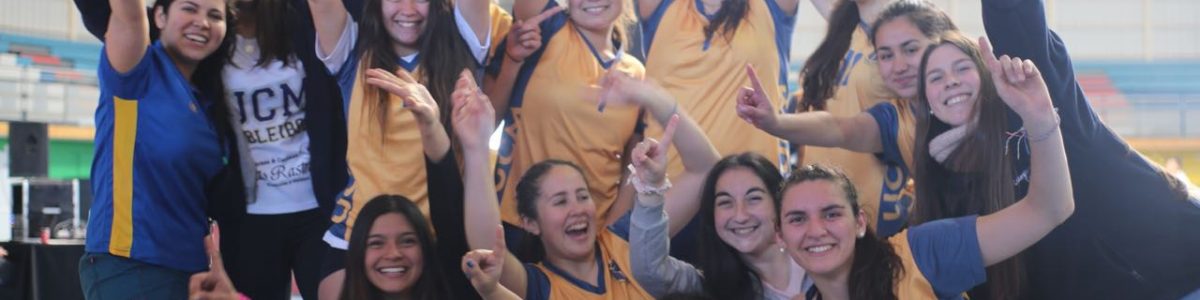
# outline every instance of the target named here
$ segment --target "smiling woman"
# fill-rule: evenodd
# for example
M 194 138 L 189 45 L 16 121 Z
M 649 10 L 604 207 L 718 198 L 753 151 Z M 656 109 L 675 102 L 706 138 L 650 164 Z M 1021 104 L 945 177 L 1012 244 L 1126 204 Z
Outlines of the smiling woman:
M 359 216 L 361 223 L 370 225 L 355 227 L 348 252 L 346 270 L 346 285 L 343 289 L 341 299 L 389 299 L 399 297 L 410 299 L 446 299 L 450 296 L 449 287 L 443 277 L 443 269 L 437 257 L 436 245 L 428 221 L 411 201 L 401 196 L 385 195 L 374 198 L 364 206 Z
M 206 185 L 224 168 L 225 139 L 230 131 L 220 73 L 228 57 L 232 16 L 230 4 L 223 0 L 161 0 L 154 3 L 153 19 L 149 19 L 143 1 L 113 1 L 109 2 L 112 10 L 99 69 L 101 97 L 96 113 L 96 136 L 95 159 L 91 176 L 95 190 L 85 254 L 80 263 L 80 278 L 87 298 L 185 298 L 190 273 L 207 269 L 207 262 L 203 241 L 206 231 Z M 147 34 L 149 23 L 161 30 L 160 40 L 152 42 Z M 146 213 L 168 211 L 175 214 Z

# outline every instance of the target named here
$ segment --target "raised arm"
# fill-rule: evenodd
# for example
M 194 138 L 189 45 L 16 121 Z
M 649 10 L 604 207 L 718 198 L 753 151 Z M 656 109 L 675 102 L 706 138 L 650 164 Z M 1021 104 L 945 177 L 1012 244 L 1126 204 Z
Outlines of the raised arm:
M 509 289 L 499 284 L 499 280 L 502 275 L 507 260 L 511 258 L 507 253 L 507 248 L 503 234 L 503 227 L 498 225 L 495 230 L 495 243 L 492 249 L 478 249 L 470 251 L 462 257 L 461 268 L 463 272 L 470 279 L 470 283 L 484 300 L 521 300 L 522 298 Z
M 480 44 L 482 45 L 488 42 L 491 31 L 491 17 L 490 10 L 491 0 L 457 0 L 453 2 L 457 7 L 458 12 L 461 13 Z
M 821 15 L 827 22 L 831 16 L 834 9 L 834 5 L 836 0 L 810 0 L 810 1 L 820 16 Z
M 526 20 L 517 19 L 506 37 L 503 53 L 500 72 L 495 79 L 487 82 L 485 89 L 497 114 L 495 119 L 498 123 L 508 111 L 511 96 L 519 71 L 529 57 L 542 46 L 544 38 L 541 33 L 540 23 L 563 10 L 563 7 L 555 7 Z
M 402 69 L 397 70 L 395 74 L 379 69 L 371 69 L 366 72 L 366 83 L 372 86 L 382 88 L 403 101 L 404 107 L 408 108 L 414 115 L 417 121 L 425 156 L 435 162 L 442 160 L 450 147 L 450 141 L 446 131 L 440 120 L 438 106 L 426 88 Z
M 633 0 L 634 3 L 637 9 L 639 20 L 645 20 L 650 18 L 656 8 L 661 4 L 663 0 Z
M 738 96 L 736 110 L 739 117 L 758 128 L 772 135 L 800 145 L 841 148 L 853 151 L 867 153 L 878 153 L 883 151 L 878 124 L 870 114 L 864 112 L 848 117 L 835 116 L 825 111 L 818 111 L 790 114 L 778 114 L 765 93 L 753 67 L 747 64 L 746 69 L 753 87 L 743 87 Z
M 463 172 L 464 190 L 464 207 L 468 208 L 465 212 L 464 221 L 469 245 L 474 249 L 493 247 L 497 243 L 496 239 L 504 239 L 492 233 L 495 228 L 501 224 L 499 208 L 495 185 L 489 163 L 488 141 L 495 127 L 494 111 L 486 95 L 479 91 L 469 70 L 465 70 L 461 73 L 452 96 L 453 110 L 451 116 L 452 126 L 462 148 L 464 168 Z M 512 254 L 505 254 L 499 282 L 518 296 L 524 298 L 525 294 L 526 275 L 524 267 Z
M 668 124 L 661 142 L 650 138 L 637 144 L 631 152 L 630 157 L 635 170 L 629 178 L 637 188 L 636 199 L 630 222 L 630 262 L 635 280 L 650 294 L 655 297 L 661 297 L 674 292 L 697 292 L 703 290 L 703 284 L 699 273 L 694 266 L 670 257 L 668 226 L 669 217 L 664 210 L 666 179 L 665 171 L 667 163 L 666 154 L 678 124 L 678 117 L 674 117 Z
M 512 12 L 514 20 L 526 20 L 541 13 L 551 0 L 514 0 L 512 7 Z
M 339 0 L 308 0 L 317 37 L 318 44 L 321 55 L 327 55 L 333 52 L 341 36 L 350 16 L 346 6 Z
M 685 171 L 676 178 L 672 188 L 666 195 L 666 212 L 673 217 L 669 228 L 672 235 L 680 230 L 688 223 L 699 208 L 698 202 L 704 179 L 711 168 L 720 158 L 719 154 L 700 128 L 684 111 L 678 109 L 678 104 L 670 94 L 657 85 L 646 81 L 635 79 L 621 72 L 610 71 L 601 82 L 602 90 L 600 97 L 601 106 L 611 102 L 616 104 L 639 105 L 658 122 L 665 125 L 673 115 L 679 115 L 678 128 L 670 141 L 677 147 Z
M 115 71 L 119 73 L 125 73 L 133 69 L 144 56 L 150 43 L 148 18 L 144 0 L 110 0 L 109 2 L 112 13 L 109 19 L 109 25 L 105 34 L 105 54 Z M 165 11 L 155 13 L 166 15 Z
M 994 214 L 980 217 L 977 222 L 977 230 L 981 252 L 985 266 L 997 263 L 1019 253 L 1035 243 L 1068 218 L 1074 210 L 1073 191 L 1058 119 L 1045 84 L 1038 69 L 1032 61 L 1011 58 L 1004 56 L 998 59 L 993 55 L 986 39 L 980 38 L 980 45 L 998 93 L 1007 105 L 1019 114 L 1024 123 L 1030 148 L 1030 170 L 1029 191 L 1024 199 Z

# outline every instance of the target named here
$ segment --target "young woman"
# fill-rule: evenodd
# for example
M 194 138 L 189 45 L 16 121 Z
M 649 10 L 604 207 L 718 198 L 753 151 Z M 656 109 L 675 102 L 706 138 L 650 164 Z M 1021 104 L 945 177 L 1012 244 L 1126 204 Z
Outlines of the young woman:
M 668 215 L 664 210 L 662 196 L 654 194 L 639 194 L 630 221 L 630 254 L 634 278 L 652 295 L 657 297 L 680 293 L 704 293 L 718 299 L 790 299 L 801 294 L 811 283 L 806 280 L 804 270 L 782 251 L 782 246 L 776 240 L 776 211 L 772 202 L 782 178 L 774 163 L 759 154 L 749 152 L 726 157 L 718 162 L 706 178 L 700 200 L 699 255 L 696 263 L 692 265 L 668 256 Z M 660 179 L 664 176 L 661 169 L 640 168 L 636 172 Z M 665 162 L 665 156 L 648 159 L 661 159 Z
M 333 213 L 333 224 L 323 238 L 331 246 L 328 262 L 324 264 L 320 294 L 326 299 L 335 295 L 341 281 L 342 257 L 358 211 L 364 201 L 380 194 L 404 195 L 427 212 L 428 202 L 426 155 L 432 161 L 440 161 L 451 140 L 444 133 L 449 126 L 447 114 L 427 114 L 425 105 L 415 105 L 413 96 L 390 95 L 385 88 L 370 85 L 369 78 L 381 79 L 393 76 L 425 85 L 438 111 L 448 112 L 450 96 L 462 70 L 479 70 L 489 49 L 493 10 L 489 1 L 480 0 L 444 1 L 401 0 L 397 1 L 370 0 L 366 1 L 309 0 L 316 31 L 316 52 L 329 72 L 338 78 L 347 117 L 347 159 L 352 183 L 340 195 Z M 406 75 L 391 75 L 401 69 Z
M 929 50 L 922 82 L 947 82 L 944 90 L 929 93 L 927 97 L 960 106 L 933 109 L 937 115 L 948 117 L 955 126 L 974 126 L 969 113 L 981 106 L 971 104 L 1002 101 L 1019 114 L 1030 130 L 1030 153 L 1034 160 L 1029 193 L 1020 201 L 993 214 L 940 220 L 912 227 L 886 240 L 878 239 L 866 225 L 865 214 L 856 202 L 856 189 L 844 174 L 821 166 L 807 166 L 794 172 L 781 188 L 781 235 L 791 256 L 809 271 L 817 287 L 809 296 L 813 299 L 961 298 L 962 293 L 985 280 L 984 267 L 1005 260 L 1032 245 L 1069 217 L 1075 208 L 1061 133 L 1046 86 L 1033 62 L 988 55 L 986 64 L 973 43 L 959 35 L 943 37 L 942 42 Z M 969 90 L 981 82 L 990 87 L 982 92 Z
M 465 273 L 452 272 L 445 274 L 441 266 L 451 266 L 459 262 L 459 254 L 469 251 L 464 231 L 463 186 L 458 166 L 448 144 L 438 147 L 446 151 L 439 162 L 434 162 L 427 157 L 425 163 L 429 171 L 428 186 L 430 193 L 430 219 L 426 218 L 416 205 L 402 196 L 394 195 L 380 195 L 366 203 L 359 215 L 366 226 L 356 226 L 348 245 L 346 274 L 336 299 L 478 299 L 477 295 L 464 287 L 471 285 Z M 464 70 L 456 83 L 453 122 L 457 136 L 486 141 L 491 131 L 471 131 L 477 123 L 491 123 L 491 113 L 463 113 L 490 106 L 486 97 L 480 92 L 469 71 Z M 378 70 L 371 70 L 367 82 L 399 97 L 411 100 L 409 106 L 429 117 L 437 118 L 436 104 L 424 87 L 401 70 L 398 76 L 391 76 Z M 237 293 L 222 269 L 215 268 L 212 272 L 198 274 L 192 277 L 191 294 L 195 297 L 200 296 L 227 299 Z M 207 243 L 213 264 L 220 264 L 220 255 Z M 435 237 L 431 225 L 437 229 Z
M 509 230 L 506 236 L 516 245 L 523 234 L 515 197 L 517 182 L 534 163 L 553 158 L 569 158 L 581 167 L 597 206 L 596 216 L 601 224 L 612 224 L 629 209 L 628 198 L 619 201 L 626 147 L 641 139 L 640 110 L 636 107 L 610 107 L 598 109 L 593 101 L 585 101 L 581 92 L 596 84 L 609 72 L 622 72 L 638 78 L 643 78 L 644 68 L 637 59 L 625 53 L 627 34 L 624 28 L 632 19 L 632 10 L 626 0 L 605 0 L 598 3 L 571 0 L 563 9 L 555 0 L 519 0 L 514 3 L 513 11 L 516 18 L 523 20 L 508 36 L 505 53 L 495 58 L 502 61 L 499 78 L 490 98 L 499 115 L 505 122 L 496 168 L 503 221 Z
M 439 251 L 433 232 L 428 221 L 416 205 L 402 196 L 390 195 L 381 195 L 367 202 L 360 213 L 360 219 L 366 226 L 355 227 L 348 252 L 345 283 L 339 299 L 460 299 L 461 289 L 452 289 L 443 272 L 444 258 L 458 259 L 451 251 Z M 246 299 L 237 290 L 222 266 L 221 256 L 210 235 L 205 241 L 213 266 L 211 271 L 192 275 L 189 286 L 189 299 Z M 462 234 L 460 230 L 456 235 L 461 239 Z M 438 238 L 443 237 L 439 229 Z
M 450 299 L 453 294 L 450 286 L 444 279 L 444 256 L 459 257 L 447 251 L 439 251 L 429 224 L 417 206 L 402 196 L 382 195 L 366 203 L 359 215 L 365 226 L 355 227 L 348 252 L 345 279 L 340 299 Z
M 548 160 L 531 166 L 517 186 L 518 209 L 522 217 L 522 227 L 538 241 L 528 249 L 538 263 L 522 265 L 514 256 L 506 254 L 503 260 L 503 271 L 499 283 L 523 299 L 599 299 L 606 298 L 629 299 L 647 299 L 651 297 L 631 276 L 626 227 L 617 225 L 600 227 L 595 217 L 596 207 L 581 169 L 568 161 Z M 464 173 L 467 206 L 475 207 L 467 217 L 468 239 L 474 249 L 495 245 L 498 237 L 490 233 L 500 223 L 498 210 L 487 171 L 487 154 L 484 139 L 473 143 L 463 142 L 464 160 L 468 165 Z M 695 125 L 685 118 L 669 122 L 682 125 L 668 125 L 664 140 L 671 140 L 681 145 L 689 171 L 676 184 L 682 187 L 678 197 L 695 197 L 702 177 L 717 159 L 716 152 Z M 606 99 L 612 105 L 639 104 L 658 120 L 665 123 L 675 114 L 675 105 L 666 92 L 642 81 L 625 76 L 614 76 L 605 80 L 607 87 L 598 98 Z M 636 180 L 634 186 L 643 191 L 665 191 L 665 187 L 643 186 Z M 675 126 L 681 127 L 675 134 Z
M 96 114 L 96 149 L 92 173 L 95 201 L 91 211 L 85 254 L 80 261 L 80 278 L 85 298 L 186 298 L 188 275 L 207 268 L 203 239 L 207 230 L 205 198 L 210 182 L 225 165 L 223 161 L 231 148 L 224 141 L 230 132 L 221 74 L 233 39 L 226 39 L 233 28 L 231 4 L 221 0 L 156 1 L 150 19 L 143 1 L 114 0 L 109 2 L 112 10 L 99 69 L 101 97 Z M 161 30 L 160 40 L 151 41 L 147 32 L 149 23 Z
M 285 0 L 238 0 L 238 23 L 231 63 L 224 70 L 231 120 L 235 131 L 245 192 L 244 215 L 238 220 L 221 222 L 229 229 L 226 257 L 228 271 L 233 283 L 252 299 L 286 299 L 290 297 L 293 273 L 302 296 L 316 299 L 322 258 L 326 251 L 321 235 L 329 226 L 328 218 L 338 191 L 345 186 L 345 123 L 334 78 L 328 75 L 312 51 L 297 51 L 312 46 L 311 28 L 312 24 L 305 24 L 307 14 L 299 14 L 307 7 L 298 7 Z
M 985 29 L 994 43 L 996 53 L 1028 58 L 1040 69 L 1062 119 L 1062 129 L 1074 186 L 1083 187 L 1075 190 L 1080 209 L 1076 215 L 1028 252 L 1026 265 L 1032 298 L 1178 298 L 1200 288 L 1200 268 L 1188 268 L 1179 266 L 1200 265 L 1200 257 L 1192 254 L 1200 252 L 1200 235 L 1165 228 L 1200 228 L 1200 209 L 1189 203 L 1185 188 L 1144 157 L 1131 150 L 1129 145 L 1104 125 L 1093 110 L 1075 78 L 1070 56 L 1063 41 L 1047 25 L 1043 1 L 1004 0 L 985 2 L 982 8 Z M 1013 168 L 1014 181 L 1024 185 L 1032 171 L 1025 161 L 1018 160 Z M 926 220 L 956 214 L 952 211 L 926 212 L 919 204 L 913 216 Z M 1006 143 L 1011 151 L 1021 151 L 1024 141 Z M 1018 132 L 1022 125 L 1011 121 L 1006 127 L 1006 132 Z M 1013 193 L 1021 196 L 1021 187 Z
M 814 4 L 830 22 L 824 39 L 805 64 L 800 74 L 803 91 L 797 112 L 819 112 L 798 117 L 800 121 L 819 122 L 845 118 L 859 123 L 842 122 L 838 125 L 867 125 L 869 116 L 861 114 L 881 103 L 892 103 L 900 126 L 888 129 L 912 132 L 907 103 L 896 98 L 908 98 L 915 94 L 916 62 L 911 62 L 911 68 L 899 76 L 884 75 L 900 49 L 884 49 L 873 47 L 870 41 L 876 33 L 870 27 L 893 0 L 834 1 L 814 0 Z M 819 162 L 841 166 L 861 191 L 859 201 L 873 218 L 869 223 L 883 236 L 890 236 L 905 226 L 913 199 L 908 169 L 911 165 L 892 157 L 871 155 L 878 152 L 861 144 L 837 143 L 836 131 L 825 130 L 821 140 L 815 140 L 768 131 L 795 143 L 810 146 L 803 148 L 803 162 L 808 163 Z M 922 28 L 925 37 L 936 36 L 943 28 Z M 903 54 L 912 55 L 910 51 L 921 47 L 920 43 L 907 45 Z M 943 25 L 953 26 L 948 20 Z
M 290 296 L 293 273 L 302 296 L 315 299 L 321 258 L 325 251 L 321 239 L 337 193 L 346 186 L 345 143 L 345 123 L 335 79 L 329 75 L 312 51 L 295 51 L 313 45 L 312 24 L 304 1 L 276 0 L 235 0 L 237 22 L 231 59 L 222 72 L 230 118 L 234 132 L 231 136 L 237 151 L 229 156 L 239 164 L 232 164 L 230 181 L 213 184 L 218 188 L 209 194 L 215 208 L 209 213 L 229 230 L 223 243 L 229 274 L 249 297 L 257 299 L 284 299 Z M 89 29 L 102 40 L 112 10 L 92 0 L 75 0 Z

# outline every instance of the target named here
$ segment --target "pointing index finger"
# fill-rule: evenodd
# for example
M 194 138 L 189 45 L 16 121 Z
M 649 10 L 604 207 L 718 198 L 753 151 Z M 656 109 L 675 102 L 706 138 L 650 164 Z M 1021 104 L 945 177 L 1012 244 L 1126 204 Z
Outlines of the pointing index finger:
M 757 92 L 764 92 L 764 88 L 763 88 L 760 80 L 754 68 L 751 64 L 746 64 L 745 67 L 748 76 L 751 82 L 753 89 Z

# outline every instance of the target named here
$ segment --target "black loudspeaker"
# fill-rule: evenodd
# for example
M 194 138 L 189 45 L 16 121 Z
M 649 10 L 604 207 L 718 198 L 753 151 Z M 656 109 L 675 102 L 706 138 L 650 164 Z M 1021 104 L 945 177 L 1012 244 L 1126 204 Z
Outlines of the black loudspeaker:
M 67 224 L 74 218 L 75 205 L 73 201 L 73 187 L 71 181 L 51 180 L 37 180 L 28 182 L 28 198 L 24 198 L 26 195 L 24 189 L 25 185 L 13 185 L 13 198 L 20 201 L 14 201 L 14 214 L 21 215 L 27 220 L 27 227 L 22 227 L 28 238 L 39 238 L 41 227 L 52 229 L 51 234 L 57 230 L 56 225 Z M 23 209 L 18 203 L 26 201 L 27 210 Z
M 10 177 L 48 177 L 48 153 L 49 143 L 47 126 L 45 123 L 11 122 L 9 126 L 8 145 L 9 151 Z

